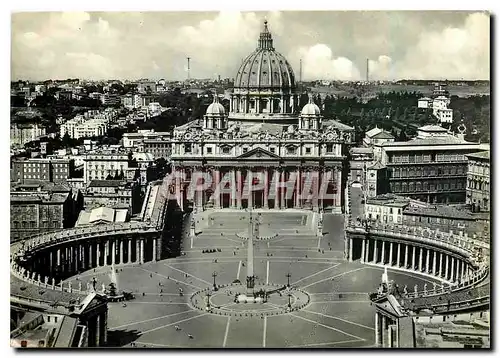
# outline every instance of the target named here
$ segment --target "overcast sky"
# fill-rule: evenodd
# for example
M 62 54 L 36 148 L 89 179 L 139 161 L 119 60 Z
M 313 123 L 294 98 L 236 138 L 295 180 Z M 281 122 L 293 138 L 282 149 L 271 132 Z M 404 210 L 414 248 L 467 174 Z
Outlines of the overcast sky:
M 264 18 L 268 20 L 276 50 L 287 57 L 298 78 L 299 72 L 299 60 L 303 59 L 303 80 L 322 79 L 355 80 L 366 77 L 366 59 L 370 58 L 370 79 L 489 79 L 490 33 L 489 14 L 479 12 L 374 12 L 320 11 L 314 12 L 278 12 L 264 13 L 212 12 L 196 13 L 192 12 L 64 13 L 17 13 L 12 15 L 12 79 L 42 80 L 51 78 L 122 79 L 150 78 L 154 79 L 181 80 L 187 77 L 187 56 L 191 57 L 191 77 L 199 78 L 234 77 L 243 58 L 255 49 Z

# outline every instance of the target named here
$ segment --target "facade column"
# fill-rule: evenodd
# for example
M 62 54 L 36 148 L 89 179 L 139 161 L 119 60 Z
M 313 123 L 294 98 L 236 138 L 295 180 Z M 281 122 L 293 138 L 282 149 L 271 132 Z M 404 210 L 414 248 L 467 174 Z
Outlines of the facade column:
M 237 207 L 240 211 L 242 208 L 242 195 L 243 185 L 242 180 L 241 169 L 238 168 L 236 176 L 237 188 Z
M 361 248 L 362 249 L 361 252 L 361 257 L 360 262 L 363 263 L 365 262 L 365 248 L 367 240 L 364 238 L 363 237 Z
M 400 243 L 397 243 L 397 267 L 401 267 L 401 247 Z
M 416 265 L 416 246 L 412 246 L 412 257 L 411 266 L 411 270 L 414 270 Z
M 88 255 L 89 269 L 92 269 L 94 264 L 93 255 L 93 247 L 92 242 L 89 242 L 88 247 Z
M 96 315 L 96 331 L 95 329 L 96 335 L 95 339 L 96 345 L 96 347 L 99 347 L 100 345 L 100 334 L 102 322 L 100 322 L 100 315 Z
M 430 271 L 429 263 L 430 259 L 430 250 L 428 249 L 426 249 L 426 263 L 425 270 L 428 274 Z
M 444 278 L 447 279 L 448 279 L 449 275 L 449 255 L 446 255 L 446 261 L 445 270 L 445 274 Z
M 49 254 L 49 272 L 51 276 L 53 272 L 53 262 L 54 264 L 53 255 L 53 251 L 50 251 Z
M 300 167 L 298 167 L 296 173 L 297 177 L 296 182 L 296 187 L 295 206 L 296 208 L 300 208 L 301 206 L 300 194 L 301 184 L 301 172 Z
M 116 249 L 116 239 L 112 239 L 111 246 L 111 264 L 114 265 L 115 265 Z
M 378 247 L 377 243 L 378 245 L 378 240 L 374 240 L 374 250 L 373 259 L 373 263 L 377 263 L 377 255 Z
M 313 211 L 317 212 L 318 210 L 319 212 L 319 203 L 320 179 L 320 171 L 318 167 L 314 167 L 309 173 L 309 177 L 312 182 L 312 201 Z
M 266 167 L 264 170 L 264 208 L 267 209 L 269 208 L 269 202 L 268 204 L 269 198 L 269 168 Z
M 437 259 L 437 252 L 435 251 L 433 251 L 433 264 L 432 271 L 433 275 L 436 275 Z
M 237 192 L 236 183 L 236 174 L 234 169 L 232 169 L 231 172 L 231 208 L 236 208 L 236 198 Z
M 220 182 L 221 175 L 220 168 L 216 168 L 213 172 L 215 185 L 218 186 Z M 223 195 L 219 192 L 217 196 L 214 196 L 214 206 L 216 209 L 220 209 L 221 207 L 221 195 Z
M 392 266 L 393 252 L 393 242 L 391 241 L 389 245 L 389 263 L 387 263 L 391 266 Z
M 421 246 L 419 249 L 419 264 L 418 268 L 419 272 L 422 272 L 423 255 L 423 249 Z
M 342 204 L 342 198 L 341 200 L 342 192 L 342 170 L 338 167 L 336 173 L 337 173 L 336 180 L 334 183 L 336 192 L 335 199 L 335 204 L 333 204 L 341 210 Z
M 127 239 L 128 243 L 128 248 L 127 257 L 128 255 L 127 260 L 128 258 L 127 263 L 131 263 L 132 261 L 132 239 L 130 238 Z
M 140 259 L 140 240 L 138 239 L 136 239 L 136 246 L 135 244 L 136 248 L 135 247 L 136 251 L 136 257 L 135 261 L 136 263 L 140 263 L 141 262 Z
M 280 208 L 279 201 L 279 190 L 280 176 L 280 172 L 278 168 L 275 168 L 274 171 L 274 176 L 275 190 L 274 205 L 274 209 L 278 209 Z
M 96 245 L 96 267 L 100 267 L 101 266 L 100 262 L 100 258 L 102 257 L 101 247 L 101 243 L 99 242 L 97 242 Z
M 408 267 L 409 253 L 409 246 L 406 244 L 404 244 L 405 248 L 405 253 L 404 268 L 407 268 Z
M 280 203 L 281 209 L 283 209 L 287 208 L 287 204 L 285 196 L 286 186 L 285 187 L 286 181 L 286 172 L 287 174 L 286 168 L 284 168 L 281 170 L 280 181 L 282 184 L 280 190 L 281 188 L 280 197 Z
M 144 263 L 144 239 L 140 239 L 140 262 L 141 264 Z
M 248 192 L 249 190 L 248 197 L 248 209 L 253 209 L 253 194 L 252 190 L 253 186 L 253 173 L 251 169 L 249 169 L 248 172 L 247 176 L 248 184 Z
M 375 314 L 375 345 L 376 347 L 380 345 L 380 332 L 379 315 L 377 311 Z
M 385 240 L 382 240 L 382 244 L 381 257 L 381 261 L 382 265 L 385 265 Z
M 368 238 L 367 240 L 366 238 L 366 252 L 364 260 L 364 262 L 370 262 L 370 258 L 369 253 L 370 241 L 372 241 Z
M 120 264 L 123 264 L 124 251 L 123 242 L 124 239 L 120 239 L 119 242 L 119 258 Z

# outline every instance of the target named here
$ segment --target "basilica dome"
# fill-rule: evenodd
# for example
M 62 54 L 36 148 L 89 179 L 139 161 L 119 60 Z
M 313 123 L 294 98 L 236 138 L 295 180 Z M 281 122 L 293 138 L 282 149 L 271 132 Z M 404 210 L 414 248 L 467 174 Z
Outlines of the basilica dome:
M 267 25 L 267 21 L 264 21 L 264 28 L 259 37 L 257 49 L 244 59 L 236 75 L 234 85 L 235 89 L 269 89 L 274 90 L 291 89 L 295 89 L 295 76 L 291 66 L 283 55 L 275 51 L 271 34 L 268 29 Z

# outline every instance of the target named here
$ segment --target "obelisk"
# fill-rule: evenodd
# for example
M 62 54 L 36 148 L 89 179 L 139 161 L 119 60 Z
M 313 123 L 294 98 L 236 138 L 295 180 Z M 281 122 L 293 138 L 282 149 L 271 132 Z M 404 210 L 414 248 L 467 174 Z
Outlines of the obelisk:
M 249 229 L 248 238 L 247 261 L 247 279 L 246 277 L 247 285 L 247 296 L 253 295 L 254 291 L 254 279 L 253 254 L 253 238 L 254 234 L 253 229 L 253 221 L 252 214 L 250 211 Z

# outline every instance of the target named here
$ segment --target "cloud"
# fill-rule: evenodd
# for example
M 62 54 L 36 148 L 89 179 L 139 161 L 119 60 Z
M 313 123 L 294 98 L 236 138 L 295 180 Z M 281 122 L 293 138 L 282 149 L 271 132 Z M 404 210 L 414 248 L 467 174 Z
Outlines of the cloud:
M 404 59 L 398 66 L 398 73 L 405 78 L 419 78 L 452 79 L 468 78 L 489 79 L 490 65 L 490 40 L 489 17 L 486 13 L 474 13 L 467 17 L 463 27 L 448 27 L 441 31 L 425 32 L 421 34 L 417 44 L 409 48 Z
M 353 80 L 364 79 L 366 74 L 366 57 L 370 58 L 370 79 L 428 78 L 489 78 L 489 16 L 485 13 L 400 13 L 382 12 L 358 13 L 318 12 L 314 13 L 280 12 L 257 13 L 251 12 L 187 13 L 156 13 L 152 12 L 108 13 L 69 12 L 65 13 L 17 13 L 12 16 L 12 79 L 25 78 L 37 80 L 73 77 L 96 79 L 120 78 L 125 79 L 149 78 L 185 79 L 187 75 L 187 57 L 191 57 L 191 76 L 197 78 L 234 77 L 243 59 L 256 48 L 263 18 L 267 17 L 276 49 L 287 56 L 298 77 L 299 73 L 299 59 L 303 60 L 303 80 L 322 79 Z

